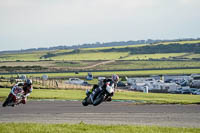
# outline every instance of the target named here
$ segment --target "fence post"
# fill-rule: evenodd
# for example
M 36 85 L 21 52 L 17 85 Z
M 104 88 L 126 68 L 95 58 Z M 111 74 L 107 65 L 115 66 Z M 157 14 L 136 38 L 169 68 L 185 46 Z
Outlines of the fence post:
M 58 82 L 56 81 L 55 81 L 57 89 L 58 87 L 59 89 L 58 85 Z

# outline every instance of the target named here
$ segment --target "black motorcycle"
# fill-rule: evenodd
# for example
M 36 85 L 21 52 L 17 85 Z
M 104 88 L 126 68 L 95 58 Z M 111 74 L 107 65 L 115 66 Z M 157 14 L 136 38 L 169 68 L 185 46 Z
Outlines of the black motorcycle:
M 114 82 L 111 81 L 106 83 L 106 87 L 105 88 L 99 87 L 101 86 L 96 86 L 91 93 L 87 90 L 86 94 L 86 98 L 82 101 L 82 105 L 85 106 L 87 106 L 91 104 L 91 105 L 96 106 L 105 101 L 109 101 L 113 95 L 114 93 Z

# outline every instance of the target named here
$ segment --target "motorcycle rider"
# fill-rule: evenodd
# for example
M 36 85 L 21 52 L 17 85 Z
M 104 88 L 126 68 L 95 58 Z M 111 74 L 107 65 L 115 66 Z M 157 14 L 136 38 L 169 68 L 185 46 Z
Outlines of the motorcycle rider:
M 26 79 L 26 81 L 24 82 L 20 82 L 16 85 L 18 86 L 22 86 L 23 91 L 24 89 L 24 94 L 22 98 L 21 103 L 26 104 L 27 98 L 27 96 L 29 96 L 33 89 L 32 84 L 32 80 L 30 79 Z
M 104 83 L 102 83 L 102 87 L 105 88 L 106 86 L 107 81 L 108 82 L 112 82 L 110 81 L 114 82 L 114 88 L 118 87 L 117 86 L 117 84 L 119 80 L 119 76 L 115 74 L 113 74 L 111 80 L 110 78 L 106 79 L 105 78 L 102 82 Z
M 111 78 L 107 78 L 102 81 L 99 81 L 101 82 L 97 85 L 96 83 L 91 90 L 86 93 L 88 95 L 92 94 L 91 95 L 92 103 L 94 98 L 102 89 L 106 89 L 106 86 L 108 82 L 114 82 L 114 88 L 118 87 L 117 86 L 117 84 L 119 80 L 119 76 L 115 74 L 113 74 Z M 110 98 L 114 95 L 111 96 L 106 98 L 106 101 L 111 101 L 112 99 Z

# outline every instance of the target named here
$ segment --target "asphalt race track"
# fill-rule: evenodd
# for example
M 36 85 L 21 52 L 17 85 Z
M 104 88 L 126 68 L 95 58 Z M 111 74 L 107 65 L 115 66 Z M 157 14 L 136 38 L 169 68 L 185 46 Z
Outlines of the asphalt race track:
M 92 124 L 123 124 L 146 125 L 157 125 L 161 126 L 182 127 L 196 127 L 200 128 L 200 105 L 157 105 L 153 104 L 147 105 L 137 105 L 133 103 L 127 102 L 114 102 L 104 103 L 98 106 L 91 106 L 83 107 L 80 101 L 28 101 L 27 105 L 21 105 L 14 107 L 0 107 L 0 122 L 28 122 L 51 123 L 78 123 L 82 122 Z M 0 104 L 2 105 L 2 101 Z

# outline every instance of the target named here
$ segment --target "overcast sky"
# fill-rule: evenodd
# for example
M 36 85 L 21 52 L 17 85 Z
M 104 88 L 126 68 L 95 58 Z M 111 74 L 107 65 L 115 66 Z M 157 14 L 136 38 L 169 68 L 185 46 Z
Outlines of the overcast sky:
M 190 38 L 195 38 L 200 37 L 200 0 L 0 0 L 0 51 L 7 50 L 13 50 L 43 47 L 49 47 L 61 45 L 74 45 L 86 43 L 122 41 L 149 39 L 167 39 Z

